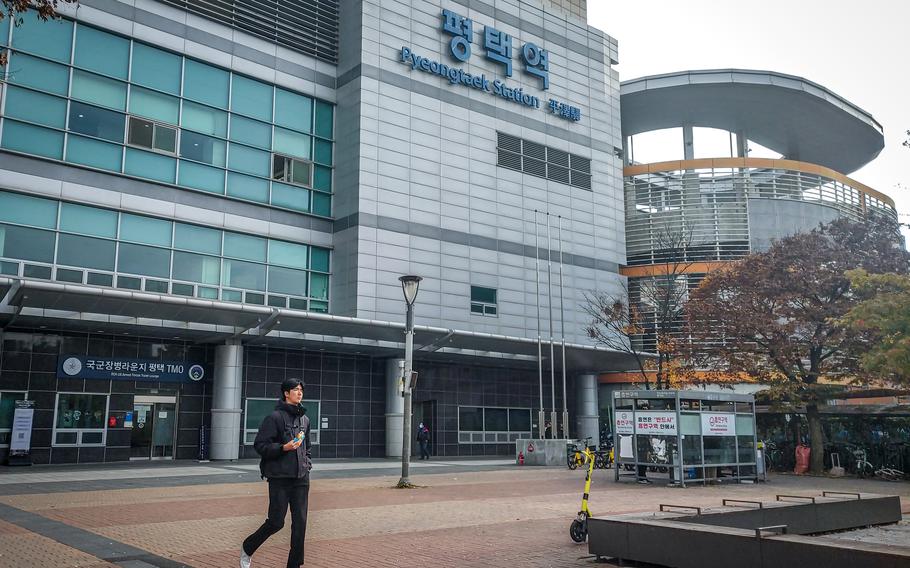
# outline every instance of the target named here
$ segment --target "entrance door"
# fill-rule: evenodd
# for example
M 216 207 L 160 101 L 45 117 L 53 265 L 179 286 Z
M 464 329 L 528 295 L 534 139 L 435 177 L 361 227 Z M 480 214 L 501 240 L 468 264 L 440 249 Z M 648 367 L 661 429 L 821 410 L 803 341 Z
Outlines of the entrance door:
M 176 397 L 146 396 L 136 396 L 134 400 L 134 407 L 133 428 L 131 436 L 131 459 L 174 459 L 174 443 L 176 435 Z

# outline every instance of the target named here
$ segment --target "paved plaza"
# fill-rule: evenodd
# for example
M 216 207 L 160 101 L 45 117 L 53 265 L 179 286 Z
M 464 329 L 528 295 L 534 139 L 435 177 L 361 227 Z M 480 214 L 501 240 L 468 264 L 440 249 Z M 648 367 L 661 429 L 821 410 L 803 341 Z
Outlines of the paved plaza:
M 601 566 L 587 555 L 587 546 L 572 544 L 567 530 L 579 504 L 585 473 L 561 468 L 518 467 L 505 460 L 444 460 L 414 463 L 411 478 L 418 488 L 405 490 L 391 488 L 398 481 L 400 463 L 389 460 L 327 460 L 317 464 L 313 473 L 305 565 L 316 567 L 486 567 L 490 566 L 563 567 Z M 0 568 L 45 567 L 122 568 L 235 567 L 241 540 L 264 520 L 268 485 L 259 479 L 256 462 L 202 464 L 179 462 L 175 464 L 103 465 L 80 467 L 0 468 Z M 720 504 L 722 498 L 769 499 L 780 493 L 814 495 L 824 490 L 869 492 L 901 495 L 905 515 L 910 511 L 910 484 L 846 478 L 837 479 L 775 475 L 766 483 L 680 488 L 613 481 L 613 471 L 596 471 L 591 493 L 591 507 L 596 515 L 653 510 L 661 503 L 709 506 Z M 254 558 L 254 567 L 284 567 L 289 535 L 289 520 L 285 528 L 263 546 Z

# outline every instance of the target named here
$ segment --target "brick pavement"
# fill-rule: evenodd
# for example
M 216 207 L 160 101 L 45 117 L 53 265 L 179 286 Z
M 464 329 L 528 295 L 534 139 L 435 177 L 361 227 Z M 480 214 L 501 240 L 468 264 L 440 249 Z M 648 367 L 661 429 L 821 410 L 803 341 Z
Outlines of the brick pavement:
M 421 488 L 406 490 L 392 489 L 398 477 L 380 474 L 355 478 L 313 479 L 306 550 L 307 566 L 443 567 L 520 566 L 553 568 L 595 566 L 587 556 L 587 546 L 572 544 L 566 532 L 579 504 L 584 474 L 563 469 L 520 468 L 512 466 L 489 471 L 425 472 L 411 477 Z M 177 486 L 29 494 L 0 496 L 0 503 L 76 531 L 99 542 L 117 543 L 149 553 L 145 566 L 235 567 L 240 540 L 262 523 L 268 499 L 265 482 L 221 483 L 220 474 L 203 483 Z M 910 509 L 910 484 L 862 480 L 775 476 L 771 483 L 679 488 L 612 482 L 612 472 L 596 472 L 590 503 L 595 515 L 656 509 L 660 502 L 693 505 L 718 505 L 722 498 L 771 499 L 778 493 L 818 494 L 822 490 L 879 492 L 902 495 L 905 511 Z M 102 554 L 97 557 L 63 543 L 0 520 L 0 568 L 59 566 L 130 566 Z M 287 555 L 288 525 L 255 554 L 254 567 L 282 567 Z

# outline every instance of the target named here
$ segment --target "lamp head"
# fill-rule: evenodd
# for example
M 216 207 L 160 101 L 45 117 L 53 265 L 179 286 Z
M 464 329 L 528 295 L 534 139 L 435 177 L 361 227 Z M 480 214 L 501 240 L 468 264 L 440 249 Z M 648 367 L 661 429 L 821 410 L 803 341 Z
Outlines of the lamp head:
M 399 278 L 407 305 L 409 306 L 413 305 L 417 295 L 420 281 L 422 280 L 422 277 L 414 275 L 407 275 L 399 277 Z

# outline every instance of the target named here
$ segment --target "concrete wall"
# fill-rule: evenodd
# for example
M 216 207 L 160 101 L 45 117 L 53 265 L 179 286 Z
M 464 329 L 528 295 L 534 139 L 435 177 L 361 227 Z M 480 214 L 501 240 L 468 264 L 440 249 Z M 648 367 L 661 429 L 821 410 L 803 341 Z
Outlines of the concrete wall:
M 841 216 L 839 211 L 833 207 L 820 204 L 799 201 L 753 198 L 748 200 L 751 251 L 762 251 L 767 250 L 773 241 L 801 232 L 806 232 L 823 223 L 827 223 Z

